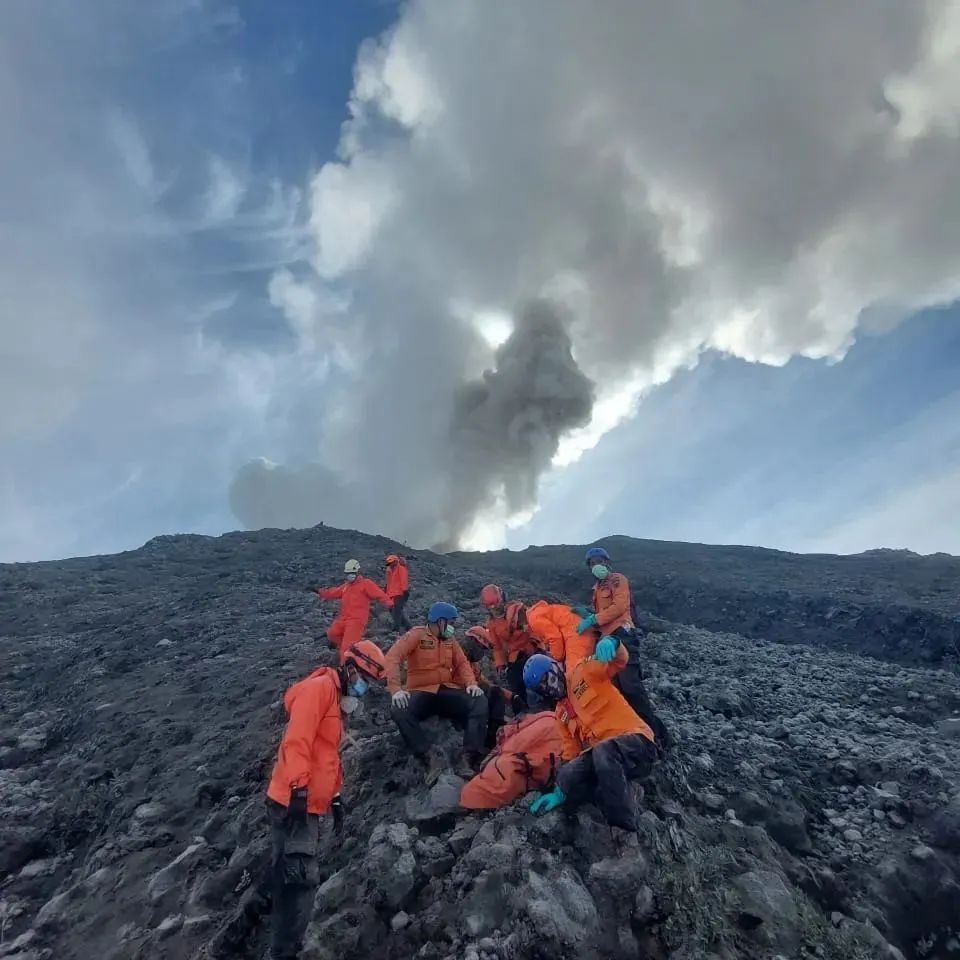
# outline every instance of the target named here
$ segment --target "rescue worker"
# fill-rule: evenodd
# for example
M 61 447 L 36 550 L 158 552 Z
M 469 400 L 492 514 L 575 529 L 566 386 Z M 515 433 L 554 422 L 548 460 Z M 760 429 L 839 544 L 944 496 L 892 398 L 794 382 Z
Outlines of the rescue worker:
M 626 666 L 629 658 L 622 644 L 613 660 L 605 663 L 595 659 L 584 660 L 566 677 L 559 662 L 544 654 L 533 655 L 524 668 L 524 682 L 544 699 L 557 703 L 555 714 L 562 725 L 562 757 L 565 762 L 559 770 L 555 788 L 534 799 L 530 809 L 535 814 L 545 813 L 565 804 L 572 808 L 591 799 L 596 801 L 609 825 L 635 835 L 638 828 L 637 814 L 628 782 L 648 776 L 657 758 L 654 734 L 649 725 L 636 714 L 612 682 L 612 678 Z
M 383 652 L 370 640 L 361 640 L 348 649 L 339 668 L 320 668 L 288 689 L 283 702 L 289 717 L 267 791 L 267 813 L 271 828 L 272 960 L 293 960 L 299 955 L 300 943 L 310 917 L 315 890 L 319 879 L 317 860 L 320 817 L 331 813 L 336 831 L 343 830 L 343 808 L 340 795 L 344 775 L 339 752 L 344 726 L 341 710 L 347 706 L 346 697 L 363 697 L 372 682 L 380 682 L 385 678 L 386 662 Z
M 428 717 L 439 716 L 462 724 L 464 728 L 463 753 L 457 772 L 471 777 L 483 754 L 488 716 L 487 700 L 461 647 L 455 639 L 455 623 L 459 616 L 457 608 L 448 602 L 436 602 L 429 608 L 426 625 L 411 629 L 391 647 L 386 658 L 387 686 L 392 698 L 391 714 L 405 743 L 424 770 L 428 784 L 434 784 L 441 771 L 439 760 L 431 752 L 429 742 L 420 724 Z M 406 685 L 401 685 L 401 664 L 406 664 Z
M 474 626 L 467 630 L 462 647 L 473 672 L 475 681 L 486 694 L 488 706 L 487 735 L 485 742 L 486 749 L 491 749 L 496 745 L 498 731 L 504 726 L 508 706 L 513 709 L 514 694 L 503 686 L 491 683 L 483 674 L 483 661 L 490 648 L 489 634 L 483 626 Z
M 488 810 L 503 807 L 533 790 L 545 790 L 553 787 L 562 756 L 564 727 L 553 712 L 526 713 L 504 725 L 498 733 L 493 750 L 483 762 L 481 771 L 467 783 L 461 791 L 460 806 L 472 810 Z
M 526 621 L 529 632 L 544 651 L 561 664 L 568 675 L 583 660 L 593 655 L 600 632 L 594 628 L 578 633 L 577 629 L 583 617 L 566 604 L 556 604 L 540 601 L 526 608 Z
M 342 661 L 349 649 L 362 638 L 369 620 L 371 603 L 376 600 L 389 609 L 394 603 L 375 582 L 360 575 L 360 563 L 355 559 L 350 559 L 344 564 L 345 582 L 337 586 L 328 588 L 317 588 L 313 590 L 322 600 L 340 600 L 339 614 L 328 629 L 327 636 L 331 646 L 338 650 Z
M 504 680 L 518 701 L 519 711 L 528 708 L 527 691 L 523 682 L 523 666 L 529 656 L 536 652 L 538 648 L 526 627 L 526 612 L 522 603 L 508 602 L 502 588 L 494 584 L 488 584 L 481 590 L 480 599 L 481 605 L 487 610 L 488 616 L 486 627 L 491 640 L 494 663 L 497 670 L 498 679 Z
M 392 602 L 393 626 L 396 631 L 410 630 L 412 626 L 404 610 L 409 598 L 409 572 L 405 558 L 392 553 L 386 557 L 386 573 L 385 592 Z
M 587 612 L 576 628 L 578 634 L 582 635 L 597 629 L 603 634 L 601 642 L 609 637 L 613 643 L 604 643 L 602 652 L 598 642 L 596 656 L 608 663 L 615 656 L 618 644 L 623 644 L 629 656 L 628 664 L 617 676 L 614 683 L 632 708 L 655 732 L 659 749 L 666 752 L 671 742 L 666 727 L 657 715 L 644 687 L 639 644 L 640 635 L 633 621 L 632 604 L 629 582 L 624 575 L 612 571 L 610 555 L 602 547 L 591 547 L 586 551 L 585 560 L 596 582 L 593 588 L 593 613 Z

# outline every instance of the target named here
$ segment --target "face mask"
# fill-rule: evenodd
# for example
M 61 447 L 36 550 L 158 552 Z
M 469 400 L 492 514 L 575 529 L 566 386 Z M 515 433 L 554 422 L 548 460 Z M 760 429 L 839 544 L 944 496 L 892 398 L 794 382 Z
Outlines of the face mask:
M 594 577 L 598 580 L 602 580 L 606 578 L 610 572 L 608 567 L 602 564 L 592 566 L 591 571 Z
M 348 582 L 352 582 L 356 580 L 357 578 L 357 574 L 353 573 L 346 575 L 346 579 Z
M 359 678 L 352 683 L 349 689 L 351 694 L 356 697 L 363 697 L 369 688 L 369 684 L 364 678 Z
M 452 639 L 455 635 L 455 627 L 451 625 L 447 625 L 442 632 L 442 637 L 445 639 Z

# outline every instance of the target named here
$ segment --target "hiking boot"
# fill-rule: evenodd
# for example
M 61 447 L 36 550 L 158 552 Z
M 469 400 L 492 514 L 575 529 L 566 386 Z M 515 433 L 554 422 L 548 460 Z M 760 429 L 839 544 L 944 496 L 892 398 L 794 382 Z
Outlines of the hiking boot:
M 444 769 L 444 765 L 441 759 L 437 755 L 432 754 L 418 756 L 417 760 L 423 771 L 425 784 L 430 788 L 436 783 Z
M 464 779 L 469 780 L 475 776 L 482 762 L 482 756 L 474 752 L 466 752 L 461 755 L 456 764 L 453 771 L 455 775 Z

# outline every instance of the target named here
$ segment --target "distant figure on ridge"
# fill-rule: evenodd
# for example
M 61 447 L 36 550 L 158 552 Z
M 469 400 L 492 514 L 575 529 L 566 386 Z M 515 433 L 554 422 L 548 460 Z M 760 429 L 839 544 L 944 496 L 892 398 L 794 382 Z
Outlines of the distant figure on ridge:
M 409 630 L 413 627 L 405 612 L 405 607 L 408 600 L 410 591 L 408 566 L 405 558 L 394 554 L 386 556 L 386 576 L 385 593 L 392 600 L 393 626 L 396 631 Z
M 345 582 L 335 587 L 310 589 L 323 600 L 340 600 L 340 613 L 327 630 L 327 636 L 331 645 L 338 650 L 341 662 L 352 645 L 361 640 L 369 620 L 371 603 L 376 600 L 389 609 L 394 603 L 375 582 L 360 575 L 360 563 L 355 559 L 350 559 L 344 564 Z

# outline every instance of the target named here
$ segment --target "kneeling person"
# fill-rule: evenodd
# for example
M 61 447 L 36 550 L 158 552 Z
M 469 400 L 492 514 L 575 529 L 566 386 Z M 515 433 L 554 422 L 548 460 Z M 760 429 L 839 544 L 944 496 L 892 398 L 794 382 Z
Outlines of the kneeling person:
M 597 803 L 610 826 L 635 833 L 639 827 L 628 781 L 643 779 L 649 774 L 657 758 L 653 730 L 632 709 L 611 681 L 627 662 L 627 651 L 621 646 L 612 662 L 605 663 L 592 659 L 583 660 L 566 677 L 559 663 L 542 653 L 531 657 L 524 667 L 524 682 L 543 698 L 556 703 L 556 715 L 563 725 L 563 758 L 571 760 L 560 768 L 554 790 L 538 798 L 530 808 L 535 813 L 547 812 L 565 803 L 574 806 L 592 799 Z
M 488 710 L 486 698 L 462 649 L 455 639 L 455 622 L 459 616 L 456 606 L 439 601 L 430 607 L 426 626 L 414 628 L 397 641 L 386 656 L 387 685 L 392 697 L 392 716 L 406 745 L 425 769 L 428 784 L 435 782 L 440 772 L 439 762 L 430 754 L 430 745 L 422 726 L 422 721 L 434 715 L 461 723 L 464 727 L 462 771 L 470 776 L 482 757 L 487 730 Z M 406 687 L 401 686 L 401 664 L 407 664 Z
M 271 826 L 272 948 L 274 960 L 292 960 L 299 955 L 300 942 L 308 922 L 319 875 L 317 861 L 320 817 L 332 813 L 337 830 L 342 824 L 341 789 L 344 775 L 339 752 L 343 731 L 341 700 L 348 696 L 364 696 L 371 681 L 383 681 L 386 664 L 383 652 L 373 642 L 362 639 L 345 652 L 339 668 L 320 668 L 288 689 L 283 701 L 289 717 L 267 792 L 267 814 Z

